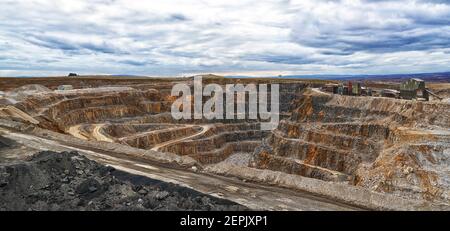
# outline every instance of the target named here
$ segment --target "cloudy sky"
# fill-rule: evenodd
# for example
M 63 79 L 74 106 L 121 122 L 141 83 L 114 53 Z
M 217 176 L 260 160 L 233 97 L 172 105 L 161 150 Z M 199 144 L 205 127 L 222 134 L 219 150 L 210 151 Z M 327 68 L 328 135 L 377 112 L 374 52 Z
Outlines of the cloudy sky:
M 438 0 L 240 0 L 147 0 L 0 0 L 0 76 L 19 76 L 66 75 L 69 71 L 84 74 L 126 74 L 160 76 L 181 76 L 202 73 L 214 73 L 228 75 L 249 75 L 260 76 L 298 74 L 376 74 L 450 71 L 450 1 Z

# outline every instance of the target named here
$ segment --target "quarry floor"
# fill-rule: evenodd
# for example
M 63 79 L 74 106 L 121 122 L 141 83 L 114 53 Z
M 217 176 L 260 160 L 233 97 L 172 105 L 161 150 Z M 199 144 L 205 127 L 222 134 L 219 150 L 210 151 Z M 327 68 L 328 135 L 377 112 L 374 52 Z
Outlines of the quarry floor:
M 224 177 L 163 164 L 137 158 L 124 158 L 118 153 L 74 145 L 67 142 L 59 142 L 55 141 L 50 137 L 44 138 L 0 127 L 0 133 L 3 137 L 15 142 L 14 148 L 0 149 L 1 162 L 18 161 L 26 156 L 30 156 L 38 151 L 49 150 L 60 152 L 65 151 L 75 151 L 99 163 L 108 165 L 120 170 L 137 175 L 141 175 L 149 178 L 171 183 L 186 187 L 211 196 L 229 200 L 255 210 L 292 210 L 299 211 L 306 210 L 310 211 L 347 210 L 364 210 L 362 208 L 338 202 L 307 192 L 259 184 L 228 177 Z

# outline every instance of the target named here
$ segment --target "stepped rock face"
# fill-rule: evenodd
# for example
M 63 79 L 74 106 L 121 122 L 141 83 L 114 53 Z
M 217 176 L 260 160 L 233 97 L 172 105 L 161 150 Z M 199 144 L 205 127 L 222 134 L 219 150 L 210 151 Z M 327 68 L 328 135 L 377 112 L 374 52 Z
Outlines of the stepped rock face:
M 94 93 L 90 94 L 85 94 L 80 97 L 54 96 L 49 96 L 40 101 L 37 99 L 31 99 L 21 103 L 19 107 L 54 123 L 62 130 L 72 125 L 83 123 L 90 123 L 98 121 L 102 121 L 127 117 L 141 116 L 151 114 L 156 114 L 169 110 L 171 103 L 162 101 L 160 94 L 156 90 L 141 91 L 133 90 L 135 91 L 111 92 L 99 95 Z M 35 109 L 41 109 L 38 111 Z
M 32 118 L 36 120 L 40 127 L 59 132 L 67 133 L 84 140 L 95 140 L 105 142 L 114 142 L 142 149 L 152 149 L 192 157 L 203 164 L 214 164 L 224 160 L 234 153 L 251 154 L 268 133 L 260 130 L 259 120 L 227 120 L 223 119 L 209 120 L 175 120 L 170 113 L 172 103 L 178 98 L 170 95 L 170 90 L 175 83 L 186 83 L 194 91 L 192 81 L 175 81 L 170 83 L 146 84 L 127 86 L 113 86 L 67 90 L 44 91 L 37 94 L 32 94 L 15 105 L 18 109 L 27 113 Z M 308 85 L 304 83 L 280 84 L 280 113 L 282 118 L 288 116 L 292 106 L 291 102 L 301 90 Z M 229 81 L 219 84 L 224 88 Z M 203 102 L 207 101 L 209 97 L 204 97 Z
M 450 161 L 450 104 L 409 101 L 386 98 L 345 96 L 320 94 L 307 90 L 297 101 L 291 117 L 281 122 L 278 128 L 271 133 L 267 140 L 268 148 L 258 153 L 253 164 L 259 168 L 269 169 L 326 180 L 347 182 L 354 185 L 366 187 L 376 191 L 392 193 L 400 195 L 448 202 L 450 181 L 449 167 Z
M 198 160 L 202 163 L 208 164 L 217 163 L 224 160 L 232 154 L 237 152 L 242 153 L 252 153 L 256 147 L 260 144 L 262 138 L 266 136 L 267 132 L 260 130 L 258 124 L 254 123 L 243 123 L 239 124 L 218 124 L 208 127 L 208 130 L 203 134 L 189 140 L 182 141 L 176 144 L 164 147 L 161 151 L 176 153 L 180 155 L 188 155 Z
M 193 135 L 200 131 L 202 129 L 197 126 L 195 127 L 187 127 L 173 128 L 158 130 L 153 130 L 147 133 L 139 134 L 121 139 L 120 141 L 134 147 L 142 148 L 143 149 L 147 149 L 151 148 L 160 143 L 162 143 L 188 136 Z
M 254 151 L 255 147 L 261 144 L 261 140 L 269 134 L 261 130 L 259 120 L 228 120 L 224 119 L 208 120 L 174 120 L 170 113 L 170 107 L 177 98 L 170 95 L 170 90 L 173 85 L 181 82 L 177 81 L 170 84 L 164 83 L 160 84 L 136 85 L 132 87 L 118 86 L 69 90 L 65 91 L 59 90 L 47 92 L 30 96 L 15 106 L 21 110 L 25 111 L 39 122 L 39 126 L 47 129 L 70 134 L 81 139 L 120 143 L 125 145 L 143 149 L 151 149 L 183 155 L 187 155 L 204 164 L 213 164 L 224 160 L 234 153 L 250 154 Z M 282 118 L 289 116 L 293 100 L 307 84 L 303 83 L 280 84 L 280 113 Z M 193 81 L 183 81 L 189 86 L 193 89 Z M 203 102 L 207 101 L 209 97 L 204 97 Z M 224 88 L 226 83 L 219 83 Z
M 192 80 L 177 80 L 170 82 L 113 86 L 62 91 L 46 91 L 29 95 L 14 105 L 15 110 L 0 108 L 0 117 L 12 117 L 16 120 L 32 122 L 42 128 L 71 135 L 82 140 L 116 143 L 123 146 L 175 154 L 183 157 L 195 159 L 199 164 L 211 166 L 222 164 L 239 165 L 251 169 L 262 169 L 291 174 L 296 177 L 302 176 L 345 185 L 360 186 L 374 191 L 395 194 L 403 197 L 450 203 L 450 104 L 443 102 L 423 102 L 375 97 L 359 97 L 332 95 L 319 91 L 316 83 L 270 81 L 280 83 L 280 122 L 276 130 L 270 131 L 261 131 L 261 120 L 225 120 L 175 120 L 170 113 L 175 97 L 170 96 L 172 86 L 177 83 L 185 83 L 192 87 Z M 218 84 L 222 86 L 235 80 L 219 79 Z M 205 79 L 205 84 L 214 82 Z M 203 103 L 209 98 L 203 97 Z

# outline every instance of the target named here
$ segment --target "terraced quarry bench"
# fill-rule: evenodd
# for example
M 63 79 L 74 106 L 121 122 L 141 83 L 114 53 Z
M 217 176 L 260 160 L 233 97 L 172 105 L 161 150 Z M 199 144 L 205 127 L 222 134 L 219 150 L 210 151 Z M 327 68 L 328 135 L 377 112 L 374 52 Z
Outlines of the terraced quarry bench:
M 269 135 L 267 142 L 268 147 L 259 153 L 254 165 L 258 168 L 278 171 L 326 180 L 347 182 L 351 185 L 362 186 L 378 192 L 382 192 L 419 199 L 434 200 L 447 203 L 450 195 L 449 187 L 450 127 L 450 104 L 421 102 L 375 97 L 359 97 L 319 94 L 307 90 L 297 101 L 291 117 L 281 122 L 278 128 Z
M 360 188 L 368 191 L 398 196 L 402 198 L 449 204 L 450 172 L 450 105 L 446 103 L 420 102 L 386 98 L 331 95 L 312 89 L 315 85 L 302 83 L 280 83 L 280 109 L 281 121 L 274 131 L 261 131 L 259 120 L 174 120 L 169 111 L 175 98 L 170 95 L 170 89 L 178 81 L 161 83 L 128 85 L 111 87 L 65 91 L 54 91 L 31 95 L 13 106 L 21 119 L 34 120 L 40 128 L 71 135 L 82 140 L 106 143 L 191 157 L 206 169 L 219 165 L 223 172 L 243 166 L 248 171 L 252 170 L 286 174 L 294 179 L 304 177 L 337 185 Z M 6 118 L 12 113 L 3 113 Z M 215 173 L 221 174 L 216 168 Z

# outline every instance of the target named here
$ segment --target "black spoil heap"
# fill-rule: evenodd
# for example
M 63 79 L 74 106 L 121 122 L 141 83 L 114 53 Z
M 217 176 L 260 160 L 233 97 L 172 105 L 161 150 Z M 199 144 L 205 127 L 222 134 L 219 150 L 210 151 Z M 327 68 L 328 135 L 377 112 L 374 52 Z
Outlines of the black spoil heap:
M 0 165 L 0 210 L 242 210 L 246 208 L 228 201 L 215 198 L 175 185 L 119 171 L 113 168 L 99 164 L 75 152 L 64 152 L 60 153 L 45 151 L 35 154 L 27 162 Z

